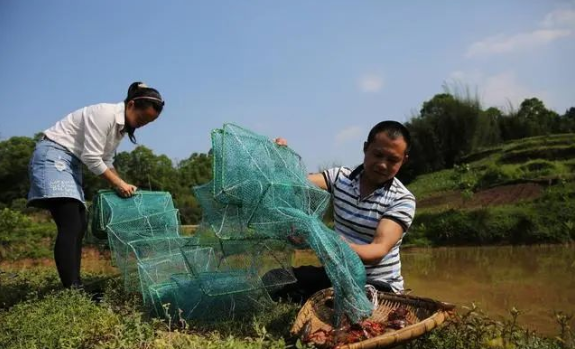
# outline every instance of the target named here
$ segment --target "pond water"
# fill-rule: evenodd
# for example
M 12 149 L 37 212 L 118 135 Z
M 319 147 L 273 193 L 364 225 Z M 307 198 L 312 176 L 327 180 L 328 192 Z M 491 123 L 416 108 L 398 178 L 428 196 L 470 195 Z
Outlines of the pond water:
M 470 306 L 473 301 L 487 314 L 496 319 L 508 318 L 510 309 L 514 307 L 521 311 L 519 322 L 526 327 L 546 335 L 557 335 L 559 328 L 554 318 L 554 311 L 561 311 L 575 314 L 575 245 L 547 245 L 543 246 L 452 247 L 430 248 L 405 248 L 401 253 L 403 274 L 406 288 L 411 289 L 413 295 L 427 297 L 452 303 L 462 306 Z M 297 264 L 318 264 L 311 252 L 298 251 Z M 459 312 L 466 311 L 460 307 Z

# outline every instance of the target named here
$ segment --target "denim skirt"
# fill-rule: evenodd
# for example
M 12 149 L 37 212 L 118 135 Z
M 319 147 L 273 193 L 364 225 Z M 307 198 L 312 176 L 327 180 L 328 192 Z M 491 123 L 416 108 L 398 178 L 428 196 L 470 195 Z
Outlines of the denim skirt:
M 37 143 L 29 164 L 30 189 L 28 195 L 28 201 L 26 205 L 43 208 L 47 199 L 60 198 L 68 198 L 77 199 L 85 205 L 84 194 L 82 188 L 82 162 L 66 148 L 46 138 L 44 138 Z

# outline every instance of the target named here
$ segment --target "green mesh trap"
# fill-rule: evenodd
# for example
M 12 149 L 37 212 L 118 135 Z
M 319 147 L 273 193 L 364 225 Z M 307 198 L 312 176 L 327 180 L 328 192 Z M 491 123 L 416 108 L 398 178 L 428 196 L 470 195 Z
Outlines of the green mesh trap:
M 237 315 L 260 311 L 272 304 L 268 293 L 284 285 L 296 282 L 292 271 L 293 247 L 287 237 L 296 236 L 304 238 L 308 246 L 313 249 L 325 267 L 334 287 L 335 297 L 336 323 L 345 315 L 355 323 L 371 314 L 372 306 L 364 292 L 365 270 L 361 261 L 354 251 L 320 220 L 330 200 L 329 194 L 311 184 L 307 179 L 305 167 L 299 156 L 288 147 L 279 146 L 266 138 L 232 124 L 227 124 L 212 133 L 213 167 L 213 180 L 205 185 L 195 187 L 194 192 L 202 208 L 203 215 L 200 227 L 193 237 L 180 237 L 178 210 L 174 209 L 170 194 L 163 192 L 138 192 L 133 198 L 123 199 L 108 191 L 100 192 L 95 201 L 93 212 L 93 229 L 106 232 L 114 262 L 123 273 L 126 290 L 141 292 L 145 304 L 157 316 L 175 319 L 215 320 L 232 318 Z
M 93 200 L 91 210 L 91 216 L 92 220 L 91 229 L 93 235 L 99 238 L 106 238 L 106 229 L 108 224 L 125 221 L 136 218 L 144 217 L 151 214 L 175 209 L 171 195 L 166 192 L 144 191 L 140 190 L 132 197 L 128 199 L 119 197 L 113 190 L 100 190 Z
M 275 240 L 229 241 L 222 240 L 210 230 L 199 228 L 194 236 L 180 236 L 180 225 L 178 210 L 173 209 L 173 204 L 166 204 L 167 198 L 171 201 L 169 193 L 140 191 L 134 197 L 127 199 L 121 198 L 109 191 L 101 191 L 95 201 L 97 209 L 92 211 L 92 222 L 100 220 L 105 229 L 114 264 L 120 269 L 126 291 L 131 292 L 141 292 L 145 306 L 156 316 L 173 319 L 214 320 L 229 319 L 239 315 L 248 315 L 265 309 L 272 304 L 268 290 L 295 281 L 291 269 L 293 249 L 284 242 Z M 271 270 L 283 270 L 264 282 L 260 278 Z
M 304 238 L 308 245 L 313 249 L 324 266 L 334 288 L 335 298 L 336 324 L 346 315 L 353 323 L 371 315 L 372 305 L 365 295 L 364 288 L 366 279 L 364 266 L 356 253 L 332 231 L 323 224 L 321 219 L 329 203 L 329 193 L 316 187 L 308 181 L 305 167 L 299 156 L 288 147 L 279 146 L 265 137 L 261 136 L 235 125 L 226 124 L 223 128 L 212 132 L 213 170 L 213 181 L 194 190 L 203 210 L 203 224 L 213 230 L 216 235 L 222 239 L 274 239 L 287 242 L 290 235 L 297 235 Z

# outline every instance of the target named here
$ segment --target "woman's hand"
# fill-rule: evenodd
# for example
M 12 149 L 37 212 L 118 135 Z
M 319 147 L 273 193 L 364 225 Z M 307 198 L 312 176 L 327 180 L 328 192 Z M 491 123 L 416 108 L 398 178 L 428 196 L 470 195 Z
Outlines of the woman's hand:
M 127 183 L 120 178 L 118 174 L 114 168 L 107 168 L 104 173 L 101 174 L 100 177 L 103 178 L 109 182 L 112 188 L 117 192 L 118 196 L 126 198 L 130 197 L 134 195 L 137 189 L 137 187 L 133 185 Z
M 123 181 L 121 181 L 115 188 L 116 191 L 119 196 L 126 198 L 130 197 L 134 195 L 137 189 L 137 187 L 133 185 L 127 183 Z

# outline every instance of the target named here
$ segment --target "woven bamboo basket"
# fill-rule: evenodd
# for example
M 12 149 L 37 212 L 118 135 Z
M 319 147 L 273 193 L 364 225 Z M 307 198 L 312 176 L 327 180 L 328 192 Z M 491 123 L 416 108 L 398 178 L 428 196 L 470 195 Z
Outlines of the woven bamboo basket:
M 397 345 L 416 338 L 430 331 L 444 322 L 455 309 L 454 305 L 430 299 L 406 295 L 400 295 L 392 293 L 378 292 L 378 305 L 369 320 L 380 322 L 385 322 L 391 312 L 403 305 L 407 310 L 406 320 L 411 324 L 401 329 L 383 334 L 363 341 L 338 347 L 344 349 L 363 349 L 386 348 Z M 303 336 L 304 332 L 313 333 L 320 329 L 329 331 L 333 328 L 331 324 L 334 314 L 333 306 L 327 306 L 325 301 L 333 299 L 333 289 L 329 288 L 320 291 L 313 295 L 302 307 L 291 330 L 293 336 Z

